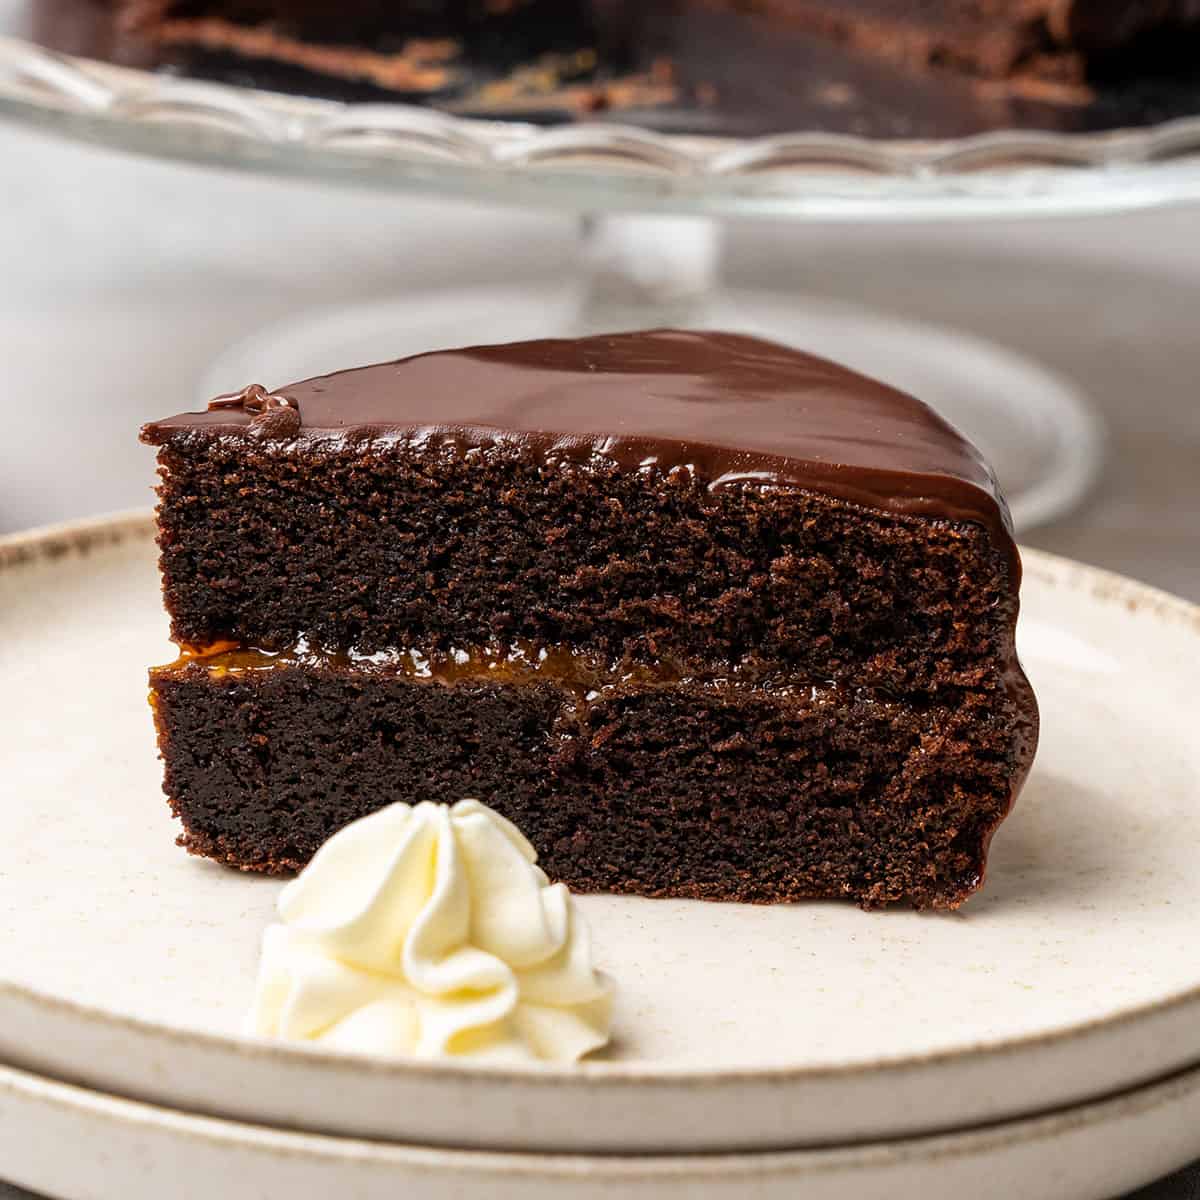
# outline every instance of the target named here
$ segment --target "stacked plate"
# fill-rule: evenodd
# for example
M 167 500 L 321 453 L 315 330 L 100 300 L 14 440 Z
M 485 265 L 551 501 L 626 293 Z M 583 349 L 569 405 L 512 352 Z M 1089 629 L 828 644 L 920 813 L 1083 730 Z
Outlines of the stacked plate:
M 0 1176 L 61 1197 L 209 1197 L 216 1176 L 224 1196 L 489 1196 L 597 1195 L 750 1197 L 1093 1198 L 1118 1194 L 1200 1156 L 1200 751 L 1194 683 L 1200 671 L 1200 610 L 1122 578 L 1028 552 L 1021 650 L 1044 711 L 1043 749 L 1017 811 L 996 839 L 989 887 L 959 914 L 865 913 L 839 905 L 757 907 L 583 896 L 600 961 L 620 987 L 615 1042 L 606 1055 L 575 1068 L 520 1069 L 360 1058 L 238 1036 L 278 884 L 189 859 L 174 847 L 145 700 L 145 666 L 168 657 L 149 516 L 134 514 L 0 540 L 0 1155 Z

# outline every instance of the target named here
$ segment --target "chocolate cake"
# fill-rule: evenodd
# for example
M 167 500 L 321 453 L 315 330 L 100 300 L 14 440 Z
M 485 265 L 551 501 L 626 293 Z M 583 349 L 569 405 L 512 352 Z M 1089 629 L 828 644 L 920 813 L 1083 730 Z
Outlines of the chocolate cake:
M 113 0 L 124 27 L 161 43 L 236 54 L 405 93 L 437 93 L 455 84 L 463 51 L 486 46 L 500 64 L 553 50 L 589 48 L 594 60 L 596 46 L 612 47 L 604 30 L 594 20 L 589 0 L 407 0 L 395 4 L 374 0 L 350 0 L 336 5 L 316 0 Z
M 1013 649 L 1020 569 L 1006 508 L 979 453 L 918 400 L 821 359 L 747 336 L 661 331 L 439 352 L 216 400 L 207 409 L 146 425 L 142 439 L 159 447 L 159 540 L 165 599 L 181 657 L 150 675 L 166 788 L 188 850 L 244 869 L 282 873 L 299 867 L 342 825 L 392 801 L 481 799 L 516 822 L 538 850 L 547 873 L 577 889 L 747 901 L 849 896 L 867 907 L 905 899 L 918 907 L 956 907 L 982 883 L 989 841 L 1018 792 L 1035 750 L 1038 711 Z
M 939 67 L 997 79 L 1026 74 L 1066 81 L 1083 81 L 1091 60 L 1108 59 L 1152 32 L 1200 25 L 1200 4 L 1195 0 L 748 0 L 749 7 L 799 24 L 870 54 L 918 68 Z
M 361 0 L 335 5 L 303 0 L 114 0 L 129 24 L 161 40 L 266 57 L 405 90 L 430 86 L 437 53 L 421 38 L 463 34 L 484 24 L 518 17 L 534 27 L 573 27 L 582 42 L 612 45 L 637 37 L 648 8 L 672 9 L 686 22 L 688 6 L 729 7 L 796 25 L 864 53 L 920 69 L 943 68 L 995 79 L 1024 75 L 1064 82 L 1082 82 L 1093 59 L 1109 60 L 1148 34 L 1200 27 L 1199 0 L 690 0 L 658 0 L 658 5 L 635 5 L 626 0 L 416 0 L 390 4 Z

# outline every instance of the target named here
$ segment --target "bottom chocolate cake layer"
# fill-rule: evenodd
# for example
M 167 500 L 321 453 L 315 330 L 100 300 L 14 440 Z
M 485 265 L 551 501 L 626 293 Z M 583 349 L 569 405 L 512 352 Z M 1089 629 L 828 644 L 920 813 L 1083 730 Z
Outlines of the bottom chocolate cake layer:
M 167 784 L 188 850 L 250 871 L 285 872 L 302 867 L 325 839 L 348 822 L 394 801 L 481 799 L 517 823 L 538 850 L 547 873 L 575 889 L 757 902 L 845 896 L 869 907 L 904 899 L 919 907 L 955 907 L 980 885 L 990 836 L 1007 811 L 1023 748 L 1012 735 L 1021 700 L 1016 694 L 967 692 L 939 704 L 912 703 L 828 685 L 637 675 L 598 681 L 581 672 L 502 661 L 431 673 L 418 655 L 387 664 L 233 651 L 152 671 L 152 693 Z

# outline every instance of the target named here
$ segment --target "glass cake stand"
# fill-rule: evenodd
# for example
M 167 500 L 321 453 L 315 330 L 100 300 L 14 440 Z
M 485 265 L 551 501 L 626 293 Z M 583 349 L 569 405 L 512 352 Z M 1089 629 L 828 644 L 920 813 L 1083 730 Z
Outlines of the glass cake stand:
M 198 385 L 201 398 L 257 379 L 267 383 L 462 342 L 463 327 L 486 329 L 493 340 L 667 324 L 730 328 L 792 342 L 885 378 L 922 396 L 978 443 L 995 465 L 1021 530 L 1057 517 L 1079 502 L 1101 467 L 1103 440 L 1100 421 L 1072 384 L 1010 350 L 948 328 L 906 322 L 816 295 L 732 290 L 719 286 L 721 217 L 765 217 L 846 222 L 1095 214 L 1200 200 L 1200 118 L 1188 117 L 1147 128 L 1092 134 L 1003 131 L 948 141 L 887 141 L 811 132 L 748 138 L 671 135 L 609 122 L 551 126 L 463 117 L 400 103 L 340 103 L 132 69 L 48 51 L 21 38 L 0 36 L 0 114 L 64 135 L 143 154 L 360 187 L 443 195 L 580 213 L 587 268 L 574 284 L 422 294 L 303 315 L 228 348 Z

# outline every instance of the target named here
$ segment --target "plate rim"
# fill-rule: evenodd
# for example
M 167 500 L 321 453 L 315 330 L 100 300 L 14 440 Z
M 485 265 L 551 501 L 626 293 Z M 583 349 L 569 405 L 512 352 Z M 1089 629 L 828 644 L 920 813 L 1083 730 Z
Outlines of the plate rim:
M 502 1064 L 385 1057 L 169 1024 L 97 1006 L 0 977 L 0 995 L 56 1010 L 60 1014 L 172 1044 L 183 1043 L 244 1058 L 353 1068 L 376 1074 L 449 1079 L 459 1082 L 506 1080 L 533 1086 L 577 1086 L 582 1079 L 590 1086 L 626 1087 L 630 1084 L 707 1085 L 724 1088 L 741 1082 L 774 1085 L 917 1071 L 966 1061 L 995 1060 L 1049 1046 L 1060 1046 L 1195 1006 L 1200 1010 L 1200 985 L 1059 1029 L 923 1053 L 879 1057 L 864 1061 L 815 1065 L 768 1064 L 758 1067 L 693 1065 L 598 1059 L 572 1064 Z M 1177 624 L 1200 639 L 1200 606 L 1149 584 L 1063 556 L 1021 546 L 1024 578 L 1037 578 L 1042 584 L 1084 592 L 1096 601 Z M 31 528 L 0 537 L 0 572 L 128 541 L 154 541 L 155 525 L 153 509 L 135 508 Z
M 64 1108 L 87 1109 L 138 1124 L 169 1128 L 199 1139 L 266 1143 L 284 1152 L 380 1155 L 395 1162 L 434 1165 L 447 1159 L 519 1175 L 543 1175 L 551 1168 L 563 1181 L 597 1167 L 629 1179 L 641 1176 L 667 1180 L 682 1167 L 703 1163 L 706 1168 L 733 1173 L 793 1170 L 806 1164 L 811 1171 L 905 1163 L 921 1156 L 922 1150 L 938 1159 L 1030 1142 L 1151 1110 L 1165 1102 L 1200 1091 L 1200 1065 L 1106 1096 L 1042 1113 L 1023 1116 L 971 1128 L 829 1146 L 694 1153 L 626 1154 L 536 1151 L 433 1145 L 293 1129 L 191 1111 L 110 1093 L 0 1062 L 0 1094 L 22 1092 Z
M 0 110 L 64 133 L 153 154 L 370 186 L 393 186 L 437 194 L 476 194 L 483 179 L 493 202 L 530 203 L 575 210 L 676 211 L 798 217 L 909 216 L 1112 211 L 1200 197 L 1200 114 L 1181 116 L 1154 125 L 1077 133 L 1004 129 L 945 139 L 888 139 L 806 130 L 748 138 L 657 132 L 617 121 L 546 127 L 519 121 L 465 116 L 400 101 L 350 103 L 180 77 L 45 49 L 24 37 L 0 34 Z

